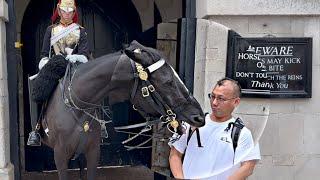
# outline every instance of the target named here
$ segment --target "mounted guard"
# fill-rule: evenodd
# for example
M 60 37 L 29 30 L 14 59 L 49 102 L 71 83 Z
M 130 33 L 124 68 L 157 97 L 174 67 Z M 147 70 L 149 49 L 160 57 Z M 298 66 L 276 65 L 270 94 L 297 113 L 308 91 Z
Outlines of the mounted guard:
M 44 36 L 42 48 L 40 56 L 41 59 L 38 66 L 40 71 L 39 73 L 30 77 L 29 79 L 37 82 L 33 82 L 44 88 L 38 88 L 36 98 L 33 97 L 37 103 L 42 103 L 48 100 L 58 83 L 59 79 L 64 76 L 66 67 L 68 63 L 68 61 L 72 63 L 78 62 L 85 63 L 88 61 L 89 53 L 86 30 L 78 24 L 78 14 L 75 2 L 74 0 L 59 0 L 56 8 L 51 18 L 52 24 L 47 29 Z M 37 132 L 40 128 L 39 119 L 34 131 L 30 132 L 27 145 L 34 146 L 41 146 L 41 141 L 40 134 Z

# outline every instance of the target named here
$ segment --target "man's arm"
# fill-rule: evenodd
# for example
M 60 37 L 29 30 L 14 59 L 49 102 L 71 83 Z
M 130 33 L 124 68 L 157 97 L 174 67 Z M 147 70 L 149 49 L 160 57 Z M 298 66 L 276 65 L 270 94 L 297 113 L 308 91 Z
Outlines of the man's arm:
M 170 152 L 169 160 L 170 166 L 171 171 L 174 177 L 178 179 L 183 179 L 184 177 L 182 167 L 182 154 L 177 150 L 176 150 L 174 146 L 172 146 Z
M 257 160 L 248 160 L 250 161 L 246 161 L 242 162 L 240 168 L 233 173 L 228 179 L 229 180 L 244 180 L 253 173 L 254 168 L 256 164 Z
M 238 146 L 235 152 L 234 162 L 236 164 L 241 162 L 241 164 L 240 168 L 235 171 L 228 179 L 229 180 L 243 180 L 245 179 L 252 174 L 255 166 L 257 162 L 261 159 L 260 152 L 259 144 L 254 144 L 253 138 L 251 133 L 247 128 L 243 128 L 240 135 L 238 143 Z

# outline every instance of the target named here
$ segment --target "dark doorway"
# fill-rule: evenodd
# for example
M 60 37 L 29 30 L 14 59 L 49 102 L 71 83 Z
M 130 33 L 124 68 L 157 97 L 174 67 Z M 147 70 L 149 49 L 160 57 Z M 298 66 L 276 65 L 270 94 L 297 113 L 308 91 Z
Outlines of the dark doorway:
M 92 0 L 78 0 L 77 5 L 80 15 L 79 24 L 85 27 L 88 34 L 89 46 L 93 57 L 98 57 L 121 49 L 123 44 L 126 44 L 142 36 L 141 24 L 139 16 L 131 0 L 106 1 Z M 50 19 L 57 0 L 31 0 L 26 10 L 21 27 L 21 38 L 24 45 L 22 49 L 23 73 L 24 109 L 24 132 L 19 132 L 25 134 L 24 140 L 26 144 L 28 134 L 31 130 L 30 116 L 31 116 L 29 109 L 31 103 L 29 102 L 28 91 L 27 77 L 36 73 L 43 38 L 46 28 L 51 24 Z M 51 170 L 55 169 L 52 150 L 46 146 L 36 147 L 20 147 L 25 149 L 24 162 L 26 171 L 38 171 Z M 132 159 L 126 155 L 119 160 L 118 155 L 119 151 L 111 149 L 111 142 L 101 145 L 101 157 L 100 166 L 131 164 Z M 134 119 L 141 119 L 141 117 L 134 112 L 128 102 L 124 102 L 113 107 L 114 111 L 113 119 L 117 124 L 117 119 L 121 119 L 121 123 Z M 152 150 L 148 150 L 132 152 L 133 156 L 142 159 L 142 164 L 149 165 Z M 70 161 L 70 168 L 77 168 L 77 162 Z M 156 39 L 156 30 L 152 34 L 148 34 L 152 39 Z

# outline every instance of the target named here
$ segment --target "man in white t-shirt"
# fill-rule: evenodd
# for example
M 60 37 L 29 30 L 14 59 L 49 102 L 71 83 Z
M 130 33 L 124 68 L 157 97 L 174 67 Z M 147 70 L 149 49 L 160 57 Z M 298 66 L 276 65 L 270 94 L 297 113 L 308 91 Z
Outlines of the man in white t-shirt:
M 231 128 L 227 128 L 230 122 L 236 122 L 232 115 L 233 110 L 239 105 L 240 101 L 241 89 L 237 81 L 227 78 L 223 78 L 217 82 L 211 94 L 209 94 L 212 113 L 206 116 L 206 123 L 204 127 L 199 128 L 199 132 L 201 145 L 200 148 L 196 133 L 192 133 L 189 140 L 188 139 L 189 129 L 186 134 L 181 136 L 179 140 L 169 144 L 171 148 L 169 160 L 172 173 L 175 178 L 182 179 L 199 179 L 222 180 L 237 180 L 244 179 L 252 174 L 255 165 L 260 158 L 260 151 L 258 143 L 255 146 L 250 130 L 244 127 L 241 132 L 238 141 L 238 145 L 234 152 L 231 136 Z M 183 154 L 184 155 L 183 164 L 182 161 Z M 191 128 L 188 124 L 187 129 Z

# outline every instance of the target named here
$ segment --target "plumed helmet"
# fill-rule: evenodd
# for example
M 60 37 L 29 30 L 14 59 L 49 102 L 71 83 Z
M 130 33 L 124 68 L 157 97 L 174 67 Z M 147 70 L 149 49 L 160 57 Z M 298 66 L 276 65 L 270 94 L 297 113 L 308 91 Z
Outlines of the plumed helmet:
M 75 0 L 59 0 L 58 5 L 57 3 L 57 7 L 54 12 L 54 13 L 51 18 L 52 22 L 54 23 L 57 19 L 59 15 L 58 12 L 58 8 L 59 8 L 67 12 L 75 11 L 75 14 L 73 18 L 73 22 L 76 23 L 78 22 L 78 14 L 76 6 Z
M 70 12 L 76 9 L 74 0 L 61 0 L 59 4 L 58 5 L 59 8 L 67 12 Z

